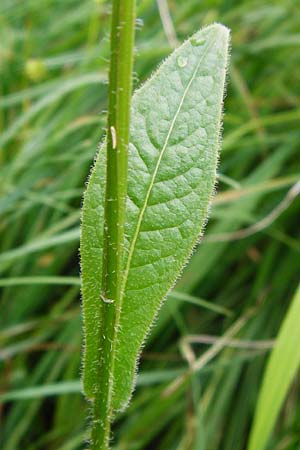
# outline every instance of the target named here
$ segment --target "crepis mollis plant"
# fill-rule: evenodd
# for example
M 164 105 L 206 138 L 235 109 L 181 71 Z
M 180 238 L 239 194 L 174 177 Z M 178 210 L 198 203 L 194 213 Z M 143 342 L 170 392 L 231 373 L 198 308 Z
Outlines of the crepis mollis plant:
M 108 150 L 106 140 L 101 146 L 90 176 L 83 203 L 81 237 L 81 260 L 84 328 L 83 386 L 86 397 L 94 404 L 91 448 L 105 450 L 109 445 L 110 423 L 115 412 L 124 409 L 129 401 L 134 387 L 140 350 L 163 301 L 181 273 L 202 233 L 214 189 L 219 151 L 223 96 L 228 54 L 229 30 L 222 25 L 214 24 L 197 32 L 167 58 L 149 80 L 133 94 L 130 107 L 130 136 L 128 150 L 128 166 L 122 248 L 114 249 L 121 254 L 120 276 L 116 281 L 119 294 L 115 299 L 107 295 L 103 286 L 105 279 L 105 220 L 108 202 L 107 183 L 119 183 L 117 171 L 115 178 L 109 177 L 108 152 L 114 152 L 119 135 L 114 127 L 107 127 L 111 143 Z M 113 265 L 109 270 L 114 271 Z

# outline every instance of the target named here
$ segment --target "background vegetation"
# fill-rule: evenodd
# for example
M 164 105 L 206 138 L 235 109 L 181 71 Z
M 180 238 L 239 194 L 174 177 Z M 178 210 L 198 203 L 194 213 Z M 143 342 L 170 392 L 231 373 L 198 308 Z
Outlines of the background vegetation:
M 218 192 L 215 197 L 205 238 L 193 257 L 175 291 L 166 302 L 142 354 L 137 388 L 130 408 L 118 417 L 114 429 L 113 449 L 118 450 L 245 450 L 266 359 L 299 282 L 299 259 L 300 245 L 299 222 L 300 204 L 296 189 L 288 191 L 300 179 L 300 70 L 300 10 L 297 0 L 187 0 L 169 0 L 167 10 L 165 1 L 142 0 L 138 3 L 137 44 L 135 86 L 139 86 L 176 44 L 205 24 L 220 21 L 232 29 L 232 58 L 225 104 L 224 133 Z M 0 105 L 1 249 L 0 346 L 1 431 L 0 446 L 3 450 L 67 450 L 84 449 L 88 407 L 79 391 L 81 331 L 78 252 L 80 206 L 86 178 L 105 125 L 109 16 L 109 3 L 99 0 L 0 0 Z M 268 450 L 298 450 L 300 437 L 300 403 L 299 378 L 291 387 Z M 193 360 L 200 357 L 200 367 L 182 387 L 178 382 Z M 230 340 L 217 341 L 222 336 L 229 336 Z

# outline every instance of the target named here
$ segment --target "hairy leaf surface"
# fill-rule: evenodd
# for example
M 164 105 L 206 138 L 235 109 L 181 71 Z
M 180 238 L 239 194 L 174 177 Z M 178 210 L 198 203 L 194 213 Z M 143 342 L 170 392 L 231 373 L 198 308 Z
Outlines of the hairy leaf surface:
M 128 184 L 125 231 L 126 235 L 120 321 L 117 326 L 117 341 L 112 375 L 114 382 L 114 392 L 113 405 L 115 410 L 121 409 L 127 404 L 133 388 L 138 354 L 160 305 L 180 274 L 201 234 L 207 215 L 216 177 L 223 96 L 228 48 L 228 29 L 216 23 L 196 33 L 172 54 L 145 85 L 135 93 L 132 101 L 131 136 L 129 149 Z M 85 193 L 82 220 L 81 252 L 85 341 L 84 370 L 83 374 L 84 390 L 87 397 L 93 399 L 100 364 L 101 374 L 101 311 L 105 306 L 105 299 L 101 299 L 103 225 L 105 186 L 105 143 L 100 150 Z

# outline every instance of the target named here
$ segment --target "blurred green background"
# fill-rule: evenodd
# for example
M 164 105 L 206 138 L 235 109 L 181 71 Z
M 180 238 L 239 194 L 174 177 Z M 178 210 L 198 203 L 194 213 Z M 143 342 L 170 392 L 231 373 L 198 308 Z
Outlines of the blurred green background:
M 300 203 L 296 190 L 289 191 L 300 178 L 300 3 L 296 0 L 159 0 L 138 1 L 135 74 L 134 86 L 139 86 L 176 45 L 205 24 L 220 21 L 232 29 L 232 54 L 225 105 L 223 145 L 219 169 L 219 182 L 204 240 L 195 252 L 172 296 L 166 301 L 142 354 L 137 388 L 129 409 L 117 417 L 112 445 L 115 450 L 245 450 L 267 356 L 300 279 L 300 240 L 299 223 Z M 86 178 L 104 131 L 107 92 L 108 40 L 110 3 L 99 0 L 0 0 L 0 191 L 1 236 L 0 275 L 0 362 L 1 428 L 0 447 L 4 450 L 72 450 L 85 448 L 88 407 L 80 392 L 81 317 L 78 255 L 80 206 Z M 293 383 L 269 445 L 268 450 L 299 450 L 300 432 L 300 396 L 298 379 Z M 189 383 L 173 395 L 166 395 L 166 388 L 187 370 L 189 361 L 202 355 L 207 359 L 201 370 L 195 372 Z M 213 345 L 241 318 L 246 322 L 235 330 L 235 341 L 217 348 Z

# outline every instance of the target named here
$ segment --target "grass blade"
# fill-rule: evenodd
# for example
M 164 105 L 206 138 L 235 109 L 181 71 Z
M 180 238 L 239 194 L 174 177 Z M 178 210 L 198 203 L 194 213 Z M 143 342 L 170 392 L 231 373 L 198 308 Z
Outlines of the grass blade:
M 279 332 L 276 345 L 270 356 L 265 372 L 257 406 L 249 443 L 248 450 L 264 450 L 271 434 L 277 418 L 289 388 L 299 366 L 300 362 L 300 329 L 299 325 L 300 309 L 300 286 L 295 295 Z

